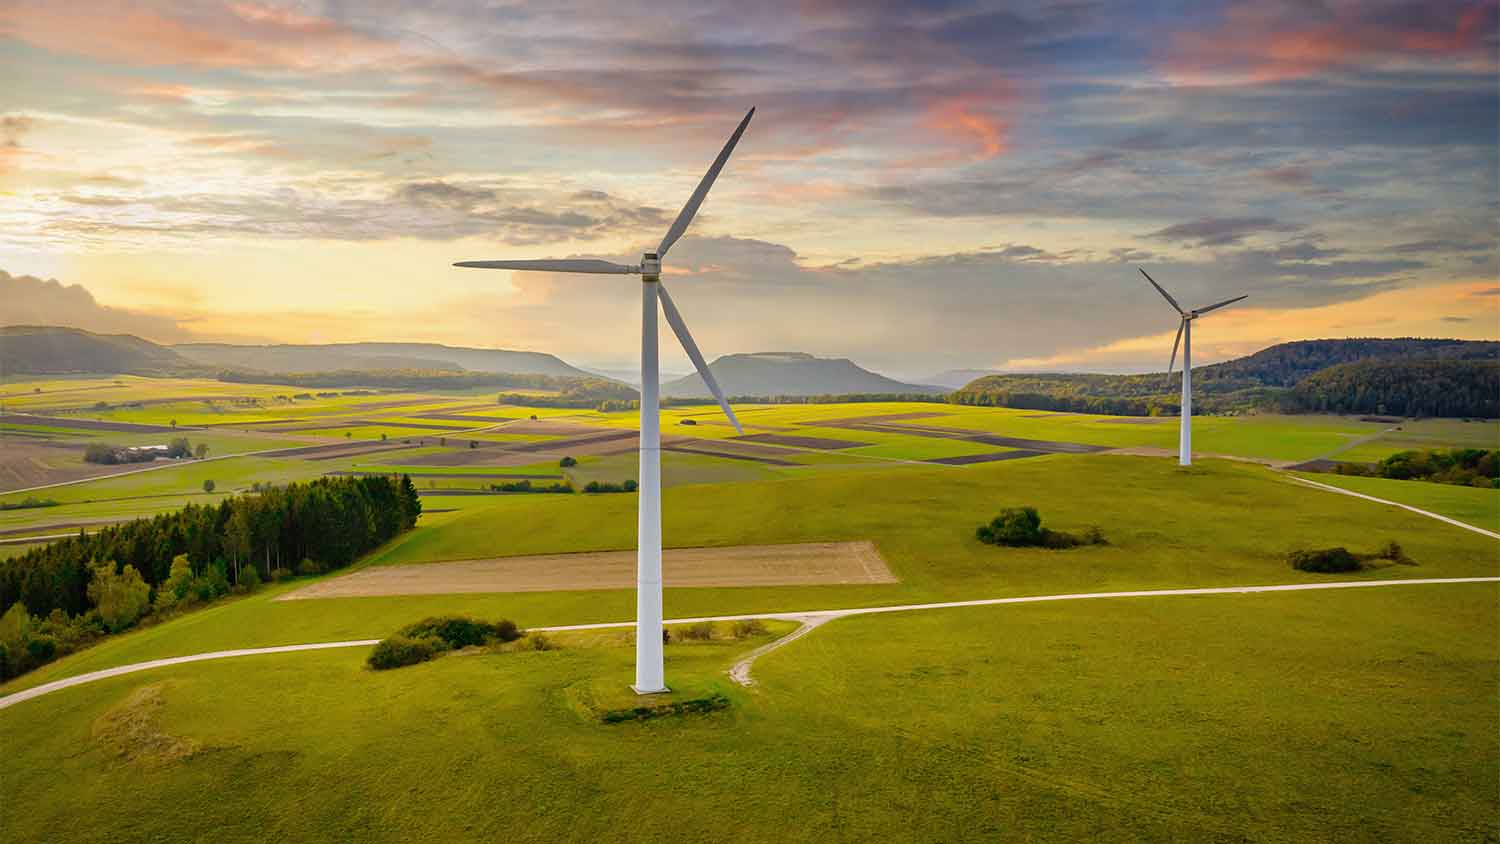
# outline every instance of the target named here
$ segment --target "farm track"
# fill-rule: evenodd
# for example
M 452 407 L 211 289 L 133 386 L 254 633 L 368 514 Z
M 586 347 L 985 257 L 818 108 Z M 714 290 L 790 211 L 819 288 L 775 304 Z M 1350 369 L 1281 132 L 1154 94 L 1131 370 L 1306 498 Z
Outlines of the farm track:
M 806 635 L 812 627 L 840 618 L 866 615 L 1030 603 L 1112 599 L 1229 595 L 1271 594 L 1289 592 L 1407 586 L 1500 583 L 1500 577 L 1456 577 L 1275 585 L 1168 589 L 1044 595 L 961 601 L 776 613 L 759 613 L 668 619 L 663 623 L 670 625 L 761 619 L 798 621 L 804 625 L 792 634 L 799 638 Z M 354 647 L 369 647 L 378 643 L 377 638 L 217 651 L 154 660 L 115 667 L 66 678 L 19 691 L 0 698 L 0 709 L 68 688 L 112 677 L 163 667 L 207 660 Z M 559 632 L 627 628 L 635 625 L 632 621 L 534 627 L 530 629 L 542 632 Z M 746 685 L 750 679 L 748 663 L 734 679 Z M 774 648 L 767 646 L 743 658 L 741 662 L 750 661 Z M 784 645 L 794 640 L 789 637 L 779 641 Z

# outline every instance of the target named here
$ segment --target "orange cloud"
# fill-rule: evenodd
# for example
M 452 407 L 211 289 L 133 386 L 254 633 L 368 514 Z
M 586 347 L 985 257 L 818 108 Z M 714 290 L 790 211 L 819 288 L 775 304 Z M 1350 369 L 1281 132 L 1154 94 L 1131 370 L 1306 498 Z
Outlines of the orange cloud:
M 1178 84 L 1210 84 L 1218 82 L 1272 82 L 1308 76 L 1332 68 L 1407 56 L 1452 57 L 1470 56 L 1492 67 L 1493 61 L 1483 38 L 1493 27 L 1500 0 L 1480 0 L 1459 5 L 1448 18 L 1438 18 L 1440 9 L 1428 10 L 1435 20 L 1430 28 L 1362 17 L 1369 7 L 1357 5 L 1336 5 L 1331 15 L 1317 21 L 1285 20 L 1264 13 L 1263 7 L 1253 3 L 1230 8 L 1221 27 L 1207 32 L 1181 32 L 1174 35 L 1162 65 L 1168 78 Z
M 168 13 L 134 4 L 122 4 L 100 0 L 78 0 L 66 3 L 30 0 L 0 4 L 0 36 L 23 41 L 48 50 L 148 66 L 183 65 L 210 67 L 338 68 L 392 54 L 393 46 L 333 22 L 256 4 L 241 4 L 230 7 L 227 15 L 217 10 L 201 14 Z
M 975 157 L 981 160 L 991 159 L 1005 151 L 1007 147 L 1006 141 L 1007 123 L 986 112 L 982 105 L 969 98 L 960 97 L 941 100 L 929 106 L 923 122 L 929 128 L 972 146 L 976 149 Z

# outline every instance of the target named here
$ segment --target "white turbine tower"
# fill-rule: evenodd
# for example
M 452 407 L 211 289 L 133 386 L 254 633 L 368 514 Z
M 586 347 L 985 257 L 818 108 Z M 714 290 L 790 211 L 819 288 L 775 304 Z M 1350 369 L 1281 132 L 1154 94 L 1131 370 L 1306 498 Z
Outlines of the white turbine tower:
M 635 691 L 643 695 L 668 691 L 664 681 L 660 457 L 659 378 L 657 328 L 659 306 L 697 370 L 737 432 L 744 432 L 660 279 L 662 260 L 688 227 L 754 114 L 753 107 L 744 117 L 671 226 L 655 253 L 645 253 L 639 266 L 623 265 L 601 260 L 583 259 L 457 262 L 455 266 L 462 267 L 567 273 L 638 274 L 642 276 L 642 307 L 640 432 L 639 451 L 637 617 Z
M 1137 268 L 1146 279 L 1180 315 L 1180 322 L 1167 372 L 1169 377 L 1175 362 L 1178 345 L 1182 347 L 1184 360 L 1180 420 L 1179 464 L 1183 466 L 1191 465 L 1191 428 L 1192 406 L 1191 383 L 1191 327 L 1193 320 L 1209 312 L 1247 298 L 1247 294 L 1236 297 L 1201 308 L 1184 311 L 1173 297 L 1169 294 L 1143 269 Z

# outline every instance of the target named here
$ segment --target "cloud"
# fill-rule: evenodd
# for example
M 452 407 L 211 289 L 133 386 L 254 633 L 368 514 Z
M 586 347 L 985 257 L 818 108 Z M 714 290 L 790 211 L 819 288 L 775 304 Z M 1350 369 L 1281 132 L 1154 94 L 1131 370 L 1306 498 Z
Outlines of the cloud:
M 1168 77 L 1181 84 L 1228 83 L 1263 83 L 1302 78 L 1337 68 L 1396 65 L 1421 59 L 1459 57 L 1493 68 L 1491 33 L 1495 32 L 1498 4 L 1492 0 L 1380 0 L 1376 2 L 1310 4 L 1296 0 L 1260 0 L 1260 2 L 1228 5 L 1218 25 L 1200 30 L 1187 29 L 1172 34 L 1162 63 Z
M 1300 226 L 1266 217 L 1238 217 L 1234 218 L 1203 218 L 1193 221 L 1175 224 L 1144 236 L 1160 240 L 1186 242 L 1198 246 L 1216 246 L 1237 244 L 1253 234 L 1297 231 Z
M 85 288 L 77 284 L 65 285 L 55 280 L 45 280 L 27 275 L 15 276 L 0 269 L 0 325 L 59 325 L 80 328 L 99 333 L 119 333 L 132 334 L 160 342 L 176 342 L 192 339 L 192 334 L 172 318 L 99 304 Z

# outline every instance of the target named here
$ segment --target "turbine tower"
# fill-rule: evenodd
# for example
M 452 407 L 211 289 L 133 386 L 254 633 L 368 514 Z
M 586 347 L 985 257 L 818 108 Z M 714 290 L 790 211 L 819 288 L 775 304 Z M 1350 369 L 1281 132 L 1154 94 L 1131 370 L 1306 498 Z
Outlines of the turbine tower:
M 693 364 L 737 432 L 743 434 L 741 426 L 660 279 L 662 261 L 688 227 L 753 116 L 753 107 L 739 124 L 671 226 L 655 252 L 645 252 L 640 265 L 624 265 L 593 259 L 466 261 L 454 264 L 460 267 L 565 273 L 640 274 L 642 279 L 641 370 L 642 379 L 639 423 L 638 552 L 637 595 L 636 678 L 632 688 L 641 695 L 668 691 L 664 681 L 660 451 L 659 376 L 657 328 L 659 307 Z
M 1143 269 L 1138 268 L 1142 275 L 1180 315 L 1180 321 L 1167 373 L 1169 377 L 1175 362 L 1178 345 L 1182 347 L 1184 360 L 1180 420 L 1179 465 L 1191 466 L 1191 428 L 1192 406 L 1191 381 L 1191 325 L 1195 319 L 1209 312 L 1247 298 L 1248 294 L 1239 296 L 1200 308 L 1184 311 L 1173 297 L 1169 294 Z

